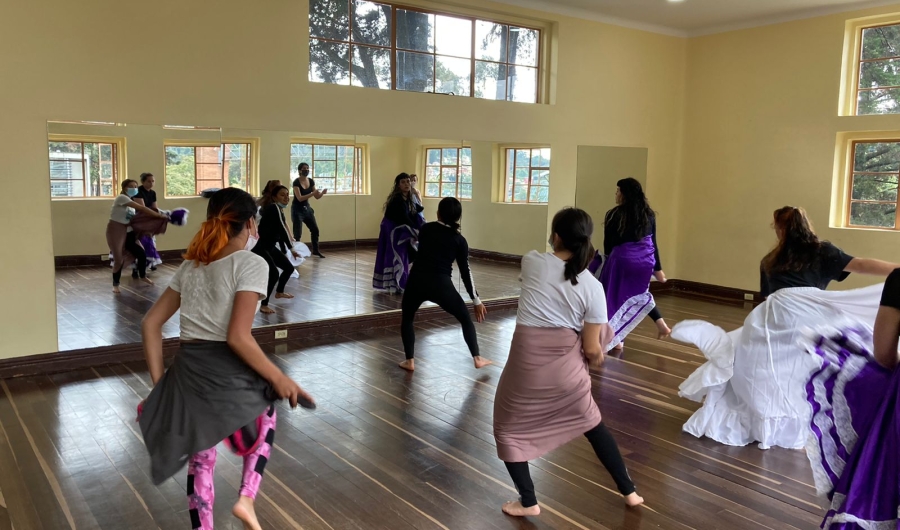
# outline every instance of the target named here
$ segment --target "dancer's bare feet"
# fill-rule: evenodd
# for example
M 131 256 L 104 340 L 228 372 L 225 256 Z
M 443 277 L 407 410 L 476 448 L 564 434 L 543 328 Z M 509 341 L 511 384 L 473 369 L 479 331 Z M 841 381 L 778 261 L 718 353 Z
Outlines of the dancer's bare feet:
M 414 359 L 407 359 L 400 363 L 399 364 L 400 367 L 405 370 L 412 372 L 415 370 L 414 361 Z
M 120 290 L 119 286 L 113 286 L 113 288 L 112 292 L 115 294 L 120 294 L 121 291 Z
M 502 511 L 509 515 L 518 517 L 535 516 L 540 515 L 540 508 L 538 504 L 527 508 L 523 506 L 520 501 L 511 501 L 506 503 L 502 507 Z
M 624 497 L 627 506 L 631 507 L 635 507 L 640 505 L 644 503 L 644 499 L 635 492 Z
M 275 313 L 275 311 L 267 306 L 261 306 L 260 308 L 260 312 L 264 314 L 271 314 Z
M 625 341 L 621 342 L 613 348 L 613 350 L 618 351 L 622 351 L 624 347 L 624 342 Z
M 154 285 L 154 283 L 150 278 L 145 277 L 140 279 L 140 281 L 150 285 Z
M 479 369 L 493 364 L 493 362 L 480 356 L 473 357 L 475 369 Z
M 655 322 L 657 327 L 658 335 L 658 339 L 661 340 L 667 339 L 671 335 L 672 331 L 667 325 L 664 320 L 661 318 Z
M 275 294 L 275 298 L 291 299 L 294 298 L 294 295 L 289 293 L 280 293 L 276 292 Z
M 240 496 L 238 502 L 233 506 L 232 514 L 243 523 L 244 530 L 262 530 L 255 513 L 254 505 L 254 501 L 248 497 L 244 496 Z

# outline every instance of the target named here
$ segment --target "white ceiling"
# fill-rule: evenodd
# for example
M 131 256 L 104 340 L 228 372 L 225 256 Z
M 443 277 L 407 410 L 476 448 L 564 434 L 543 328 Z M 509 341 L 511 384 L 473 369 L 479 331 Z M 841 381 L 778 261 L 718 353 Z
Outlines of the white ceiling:
M 693 36 L 758 26 L 852 10 L 883 5 L 898 4 L 900 0 L 685 0 L 678 2 L 671 2 L 667 0 L 498 0 L 503 3 L 525 7 L 661 33 L 682 36 Z

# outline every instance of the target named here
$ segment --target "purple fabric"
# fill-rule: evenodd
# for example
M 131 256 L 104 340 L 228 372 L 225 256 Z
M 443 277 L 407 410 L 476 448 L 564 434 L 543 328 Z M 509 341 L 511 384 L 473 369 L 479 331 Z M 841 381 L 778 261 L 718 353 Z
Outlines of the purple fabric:
M 821 527 L 827 530 L 834 530 L 898 528 L 898 508 L 900 504 L 900 457 L 895 449 L 900 446 L 900 424 L 897 407 L 900 396 L 900 371 L 890 372 L 876 363 L 871 353 L 872 335 L 867 329 L 847 328 L 816 337 L 808 350 L 822 360 L 822 366 L 811 375 L 806 387 L 807 398 L 812 408 L 811 435 L 807 449 L 818 491 L 829 498 L 831 504 Z
M 385 218 L 381 224 L 375 263 L 373 279 L 373 288 L 381 290 L 402 293 L 405 289 L 410 270 L 411 256 L 417 245 L 418 230 L 404 224 L 398 225 Z
M 152 264 L 161 263 L 161 257 L 157 249 L 152 236 L 146 235 L 139 236 L 139 242 L 144 249 L 149 263 Z
M 621 343 L 625 338 L 656 305 L 649 291 L 649 286 L 655 264 L 655 249 L 651 235 L 639 241 L 616 246 L 605 260 L 598 253 L 588 268 L 595 267 L 591 272 L 595 274 L 596 267 L 600 270 L 599 279 L 605 290 L 610 325 L 615 335 L 607 349 L 611 349 Z

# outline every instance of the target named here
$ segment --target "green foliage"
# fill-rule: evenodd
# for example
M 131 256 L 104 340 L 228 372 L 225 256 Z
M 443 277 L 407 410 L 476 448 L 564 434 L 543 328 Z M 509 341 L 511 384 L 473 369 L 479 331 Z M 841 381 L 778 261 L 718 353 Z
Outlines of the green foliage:
M 898 171 L 900 171 L 900 142 L 860 142 L 855 144 L 854 155 L 854 170 L 851 194 L 850 225 L 893 228 L 896 222 L 898 183 Z M 882 201 L 880 202 L 853 202 L 855 201 Z
M 866 28 L 863 32 L 862 49 L 862 58 L 865 62 L 861 63 L 859 89 L 878 89 L 876 90 L 860 90 L 858 96 L 858 115 L 900 113 L 900 89 L 880 87 L 900 87 L 900 60 L 894 58 L 900 57 L 900 25 Z

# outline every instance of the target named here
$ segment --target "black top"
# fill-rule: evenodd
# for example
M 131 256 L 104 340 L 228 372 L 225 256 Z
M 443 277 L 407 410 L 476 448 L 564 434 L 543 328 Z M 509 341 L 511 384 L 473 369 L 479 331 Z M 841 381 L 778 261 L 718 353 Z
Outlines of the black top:
M 418 213 L 424 210 L 422 206 L 414 203 L 412 199 L 412 194 L 405 200 L 402 195 L 398 193 L 390 202 L 387 206 L 385 212 L 385 217 L 394 223 L 400 225 L 405 225 L 416 226 L 419 222 L 418 217 Z
M 817 261 L 800 271 L 775 271 L 767 275 L 761 265 L 760 274 L 760 291 L 762 296 L 766 297 L 784 288 L 805 287 L 815 287 L 824 290 L 832 280 L 840 282 L 846 279 L 850 273 L 845 271 L 846 266 L 855 258 L 846 254 L 839 248 L 828 242 L 822 242 L 820 247 Z
M 257 244 L 260 248 L 267 249 L 280 245 L 282 250 L 286 252 L 291 241 L 287 231 L 285 218 L 282 210 L 278 205 L 273 203 L 261 209 L 261 219 L 259 223 L 258 230 L 259 240 Z
M 882 294 L 880 305 L 897 309 L 900 309 L 900 269 L 896 269 L 886 279 Z
M 301 195 L 306 195 L 310 194 L 315 187 L 314 179 L 310 177 L 308 178 L 309 184 L 309 188 L 303 188 L 300 183 L 300 179 L 299 177 L 293 181 L 292 186 L 295 187 L 300 188 Z M 306 208 L 310 207 L 309 203 L 309 199 L 302 201 L 299 200 L 297 195 L 295 193 L 293 201 L 302 208 Z
M 468 245 L 466 239 L 456 230 L 440 222 L 428 222 L 419 230 L 419 247 L 412 270 L 411 274 L 429 273 L 452 276 L 453 261 L 455 260 L 460 270 L 460 274 L 468 293 L 472 300 L 476 300 L 477 294 L 468 261 Z
M 640 241 L 649 235 L 652 239 L 655 259 L 654 271 L 660 271 L 662 270 L 656 237 L 656 228 L 655 215 L 650 216 L 648 228 L 644 233 L 638 233 L 636 227 L 625 226 L 624 234 L 619 232 L 622 213 L 620 209 L 616 207 L 607 212 L 604 223 L 604 255 L 609 256 L 614 248 L 625 243 L 631 243 Z
M 157 202 L 157 198 L 156 191 L 152 189 L 148 190 L 143 186 L 139 186 L 137 195 L 132 199 L 143 199 L 144 205 L 149 208 L 153 206 Z

